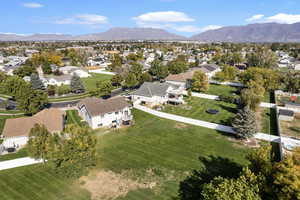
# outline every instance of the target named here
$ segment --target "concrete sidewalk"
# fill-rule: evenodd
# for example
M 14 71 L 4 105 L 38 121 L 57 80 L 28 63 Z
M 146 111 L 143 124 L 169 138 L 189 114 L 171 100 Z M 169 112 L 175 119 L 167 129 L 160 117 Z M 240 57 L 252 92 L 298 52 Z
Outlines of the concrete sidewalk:
M 29 157 L 23 157 L 25 158 L 21 158 L 10 160 L 0 162 L 0 171 L 3 170 L 19 167 L 31 165 L 41 163 L 44 161 L 40 160 L 36 160 Z

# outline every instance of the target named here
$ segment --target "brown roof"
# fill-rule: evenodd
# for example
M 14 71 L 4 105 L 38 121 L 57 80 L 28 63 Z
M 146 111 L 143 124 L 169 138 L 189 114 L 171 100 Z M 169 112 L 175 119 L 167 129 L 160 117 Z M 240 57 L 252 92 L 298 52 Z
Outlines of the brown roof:
M 202 69 L 196 68 L 195 68 L 191 70 L 190 71 L 178 74 L 171 74 L 167 76 L 165 80 L 168 81 L 186 82 L 186 80 L 194 78 L 193 77 L 193 75 L 195 71 L 198 71 Z
M 12 119 L 7 119 L 3 130 L 3 136 L 8 137 L 29 136 L 29 135 L 31 128 L 33 128 L 35 124 L 45 125 L 49 132 L 59 132 L 63 130 L 64 126 L 65 125 L 63 125 L 65 112 L 61 110 L 53 108 L 50 109 L 45 109 L 35 115 L 31 117 L 24 117 Z
M 80 107 L 85 106 L 88 112 L 91 116 L 95 116 L 107 113 L 114 112 L 118 111 L 127 107 L 128 107 L 132 106 L 126 101 L 124 97 L 120 97 L 112 98 L 105 100 L 98 98 L 93 97 L 91 98 L 87 98 L 79 102 L 78 106 Z

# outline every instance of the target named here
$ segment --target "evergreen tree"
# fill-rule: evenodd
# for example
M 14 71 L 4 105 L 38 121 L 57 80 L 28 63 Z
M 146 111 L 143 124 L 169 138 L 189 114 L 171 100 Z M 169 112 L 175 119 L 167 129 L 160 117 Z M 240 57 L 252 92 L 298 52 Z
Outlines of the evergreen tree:
M 44 90 L 45 88 L 44 84 L 43 83 L 39 77 L 38 74 L 33 73 L 33 74 L 30 75 L 31 79 L 30 81 L 33 89 L 36 90 Z
M 256 121 L 255 114 L 248 106 L 243 107 L 245 108 L 239 110 L 232 122 L 232 125 L 238 137 L 243 139 L 247 139 L 252 137 L 257 131 L 257 125 Z
M 75 75 L 73 76 L 72 77 L 70 87 L 71 87 L 71 91 L 74 93 L 83 93 L 85 90 L 84 86 L 79 76 Z

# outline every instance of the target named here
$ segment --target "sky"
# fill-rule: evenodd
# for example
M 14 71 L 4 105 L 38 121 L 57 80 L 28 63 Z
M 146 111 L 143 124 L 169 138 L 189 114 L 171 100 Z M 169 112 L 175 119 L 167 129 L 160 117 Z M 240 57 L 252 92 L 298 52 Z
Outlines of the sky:
M 0 33 L 32 34 L 37 33 L 50 33 L 78 35 L 82 34 L 102 32 L 114 27 L 144 27 L 161 28 L 180 35 L 189 36 L 202 32 L 206 30 L 215 29 L 225 26 L 272 22 L 291 24 L 292 23 L 300 22 L 300 0 L 27 0 L 0 0 Z

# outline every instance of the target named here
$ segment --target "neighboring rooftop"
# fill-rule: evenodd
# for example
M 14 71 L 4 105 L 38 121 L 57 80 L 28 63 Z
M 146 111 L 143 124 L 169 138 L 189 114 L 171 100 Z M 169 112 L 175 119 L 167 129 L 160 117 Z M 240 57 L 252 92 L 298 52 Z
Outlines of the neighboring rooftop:
M 12 119 L 7 119 L 2 133 L 4 137 L 14 137 L 25 136 L 29 136 L 30 131 L 34 126 L 36 124 L 45 125 L 48 131 L 53 132 L 59 132 L 63 131 L 64 125 L 64 120 L 65 112 L 59 109 L 53 108 L 49 108 L 51 109 L 45 109 L 35 115 L 31 117 L 24 117 Z
M 149 82 L 145 82 L 138 90 L 130 94 L 135 95 L 148 97 L 157 96 L 161 96 L 161 97 L 166 95 L 167 93 L 167 91 L 170 86 L 179 88 L 177 87 L 180 87 L 169 83 Z
M 294 116 L 294 112 L 290 110 L 280 109 L 279 111 L 279 115 L 287 116 L 292 117 Z

